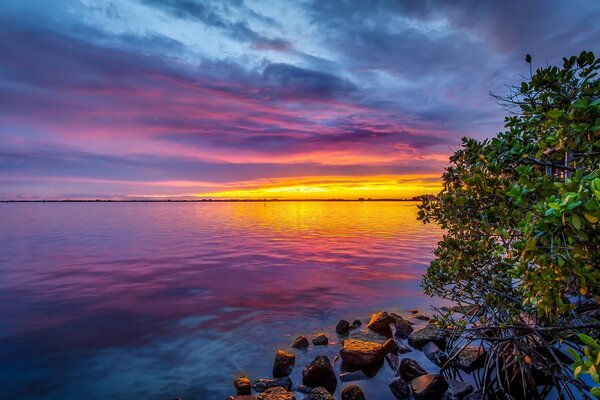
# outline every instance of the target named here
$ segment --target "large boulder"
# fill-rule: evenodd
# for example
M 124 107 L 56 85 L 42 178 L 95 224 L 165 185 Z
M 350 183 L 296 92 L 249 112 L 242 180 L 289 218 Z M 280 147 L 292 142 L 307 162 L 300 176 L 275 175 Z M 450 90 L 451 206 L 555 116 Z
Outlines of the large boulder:
M 398 315 L 394 315 L 394 325 L 395 331 L 394 335 L 399 338 L 406 338 L 415 330 L 410 322 Z
M 448 361 L 448 357 L 446 353 L 441 350 L 435 343 L 429 342 L 423 346 L 422 350 L 428 359 L 441 368 Z
M 429 324 L 424 327 L 411 333 L 408 338 L 408 341 L 410 345 L 416 348 L 420 348 L 429 342 L 435 343 L 440 349 L 445 350 L 446 344 L 446 333 L 444 329 L 440 328 L 433 324 Z
M 380 367 L 383 363 L 385 353 L 381 344 L 373 342 L 352 339 L 348 339 L 343 342 L 343 346 L 340 353 L 344 368 L 350 370 L 355 370 L 359 369 L 365 371 Z
M 324 333 L 320 333 L 313 337 L 312 341 L 313 345 L 317 346 L 320 345 L 327 345 L 328 343 L 328 338 Z
M 410 398 L 410 389 L 408 383 L 400 377 L 392 381 L 389 385 L 390 389 L 396 398 L 404 400 Z
M 387 337 L 391 337 L 392 333 L 390 325 L 394 322 L 394 318 L 386 312 L 382 311 L 372 315 L 372 316 L 368 324 L 368 328 L 373 331 L 377 333 Z
M 352 323 L 351 324 L 351 329 L 355 329 L 359 328 L 362 324 L 362 322 L 358 319 L 354 319 Z
M 304 400 L 334 400 L 334 398 L 325 388 L 321 387 L 317 387 L 312 389 L 310 393 L 305 396 L 304 395 Z
M 392 338 L 390 338 L 384 343 L 382 347 L 382 351 L 386 354 L 393 353 L 398 353 L 399 347 L 398 343 Z
M 348 321 L 344 320 L 340 320 L 336 326 L 335 331 L 340 335 L 347 335 L 349 332 L 350 328 L 350 324 Z
M 476 369 L 483 367 L 486 357 L 486 353 L 484 349 L 478 346 L 468 346 L 459 351 L 455 359 L 458 367 L 462 370 L 469 373 Z
M 257 398 L 257 400 L 296 400 L 294 393 L 287 390 L 281 387 L 273 387 L 260 394 Z
M 249 395 L 251 394 L 251 382 L 248 376 L 244 375 L 242 375 L 234 380 L 234 386 L 236 390 L 236 393 L 238 396 Z
M 321 386 L 331 393 L 334 393 L 337 386 L 337 378 L 332 365 L 328 357 L 324 355 L 319 355 L 310 363 L 305 367 L 302 373 L 303 379 L 303 385 L 313 388 Z
M 309 346 L 309 342 L 307 338 L 304 336 L 300 336 L 296 338 L 292 344 L 291 347 L 300 349 L 304 349 L 308 347 Z
M 347 385 L 343 390 L 341 394 L 341 399 L 344 400 L 365 400 L 365 396 L 362 390 L 359 386 L 355 385 Z
M 272 379 L 267 378 L 259 379 L 252 384 L 252 388 L 258 392 L 263 392 L 271 388 L 278 387 L 282 387 L 287 390 L 291 390 L 292 386 L 292 380 L 288 377 L 280 377 L 282 378 Z
M 286 376 L 289 376 L 295 364 L 295 355 L 291 353 L 287 352 L 283 350 L 277 350 L 274 362 L 273 369 L 272 373 L 274 378 L 278 378 Z
M 448 388 L 448 384 L 445 378 L 439 374 L 428 374 L 417 377 L 410 382 L 415 400 L 435 400 L 441 398 Z
M 388 353 L 390 354 L 386 354 L 385 359 L 387 362 L 390 368 L 394 371 L 396 376 L 398 375 L 398 372 L 400 361 L 398 354 L 394 353 Z
M 405 381 L 409 382 L 417 377 L 428 374 L 427 371 L 423 368 L 414 360 L 410 358 L 405 358 L 401 360 L 399 368 L 398 367 L 399 374 Z

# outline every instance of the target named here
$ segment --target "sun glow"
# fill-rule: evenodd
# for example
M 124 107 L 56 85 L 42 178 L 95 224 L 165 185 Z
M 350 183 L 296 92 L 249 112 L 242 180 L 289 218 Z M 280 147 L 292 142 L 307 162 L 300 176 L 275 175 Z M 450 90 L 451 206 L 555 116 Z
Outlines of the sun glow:
M 196 197 L 209 198 L 238 199 L 352 199 L 360 198 L 387 199 L 409 198 L 419 195 L 437 193 L 440 189 L 439 176 L 435 175 L 427 176 L 410 176 L 405 175 L 401 176 L 342 177 L 306 177 L 284 180 L 277 180 L 259 181 L 242 184 L 238 187 L 228 190 L 197 194 Z

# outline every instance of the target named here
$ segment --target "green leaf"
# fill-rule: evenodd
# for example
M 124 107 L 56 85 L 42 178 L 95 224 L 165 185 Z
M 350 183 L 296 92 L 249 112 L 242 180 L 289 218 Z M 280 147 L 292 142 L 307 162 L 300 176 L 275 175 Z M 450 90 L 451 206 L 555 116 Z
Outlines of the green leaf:
M 595 387 L 591 389 L 590 392 L 592 395 L 598 398 L 600 398 L 600 387 Z
M 596 340 L 595 340 L 591 337 L 587 335 L 582 333 L 578 333 L 578 338 L 586 345 L 593 348 L 597 348 L 598 346 L 598 344 Z
M 577 230 L 580 230 L 581 228 L 582 222 L 579 216 L 575 214 L 573 215 L 572 215 L 571 219 L 573 227 Z

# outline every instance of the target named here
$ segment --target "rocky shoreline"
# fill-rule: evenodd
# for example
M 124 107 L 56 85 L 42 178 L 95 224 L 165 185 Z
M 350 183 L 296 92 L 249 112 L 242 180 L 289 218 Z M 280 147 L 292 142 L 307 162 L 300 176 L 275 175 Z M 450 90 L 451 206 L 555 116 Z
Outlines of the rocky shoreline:
M 449 332 L 430 322 L 431 318 L 415 310 L 410 310 L 410 314 L 403 316 L 382 311 L 372 315 L 365 329 L 360 320 L 356 319 L 351 323 L 341 319 L 334 329 L 338 342 L 333 341 L 324 333 L 313 334 L 310 339 L 302 335 L 293 340 L 288 349 L 277 349 L 273 362 L 272 377 L 252 380 L 248 375 L 237 376 L 234 381 L 235 394 L 226 400 L 293 400 L 301 398 L 308 400 L 333 400 L 338 393 L 341 400 L 367 400 L 361 383 L 374 377 L 386 368 L 392 372 L 393 379 L 387 382 L 387 398 L 426 400 L 448 399 L 475 400 L 484 398 L 470 383 L 461 379 L 461 375 L 445 373 L 450 367 L 469 374 L 482 367 L 486 352 L 482 346 L 463 346 L 460 350 L 446 348 Z M 331 350 L 331 346 L 336 346 L 337 353 L 331 358 L 322 351 L 303 367 L 301 381 L 294 385 L 290 376 L 296 364 L 296 354 L 320 348 Z M 410 355 L 420 351 L 436 368 L 424 368 Z M 339 374 L 335 370 L 334 365 L 338 366 Z

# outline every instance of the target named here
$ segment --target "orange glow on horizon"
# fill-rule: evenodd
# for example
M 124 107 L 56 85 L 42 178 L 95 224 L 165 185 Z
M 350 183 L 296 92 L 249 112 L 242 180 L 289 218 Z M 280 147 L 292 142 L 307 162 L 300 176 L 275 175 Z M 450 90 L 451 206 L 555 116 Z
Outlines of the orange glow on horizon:
M 441 188 L 440 177 L 436 175 L 403 175 L 399 176 L 340 177 L 303 177 L 291 179 L 273 180 L 273 179 L 242 184 L 238 187 L 227 190 L 196 194 L 197 197 L 208 198 L 237 199 L 353 199 L 361 198 L 388 199 L 409 198 L 426 194 L 437 194 Z

